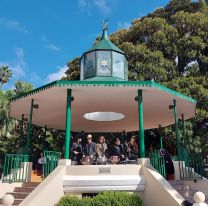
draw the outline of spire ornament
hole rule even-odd
[[[102,39],[108,39],[107,31],[108,29],[108,18],[104,20],[103,19],[101,26],[101,27],[103,31]]]
[[[101,27],[103,31],[103,32],[107,30],[108,30],[108,18],[106,18],[106,19],[102,21]]]

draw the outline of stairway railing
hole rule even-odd
[[[29,162],[29,155],[13,154],[6,154],[5,157],[3,172],[3,177],[2,182],[10,182],[8,183],[17,182],[23,182],[27,181],[28,176]]]
[[[181,179],[201,179],[204,175],[204,163],[203,158],[201,153],[191,153],[186,149],[182,148],[181,150],[182,154],[181,160],[179,161],[179,165],[180,175]]]
[[[43,178],[45,178],[56,168],[58,164],[58,160],[60,159],[61,155],[61,153],[60,152],[52,151],[44,151],[44,159],[43,166],[42,170]]]
[[[148,156],[150,160],[151,165],[164,177],[166,178],[165,162],[164,157],[160,155],[160,152],[158,151],[153,151],[149,153]]]

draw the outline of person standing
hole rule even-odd
[[[166,179],[169,180],[175,180],[175,176],[174,165],[170,155],[165,149],[161,149],[160,152],[161,156],[164,157],[165,165],[166,175]]]
[[[92,159],[96,154],[96,142],[95,144],[92,140],[92,136],[90,133],[87,137],[87,143],[84,148],[84,155],[86,156],[90,156]]]
[[[132,137],[129,142],[128,144],[128,148],[127,149],[128,155],[130,160],[136,160],[138,155],[138,146],[136,142],[135,137]]]
[[[83,151],[82,142],[82,137],[80,136],[78,136],[77,141],[73,142],[71,149],[71,151],[72,157],[71,157],[74,164],[76,164],[80,165],[81,163],[82,155]]]
[[[106,143],[105,142],[105,137],[104,136],[100,136],[99,141],[99,142],[96,146],[96,152],[98,157],[102,157],[106,156],[106,153],[108,148]]]
[[[117,156],[121,159],[119,160],[124,160],[125,158],[125,151],[123,145],[121,143],[119,138],[116,138],[114,143],[114,147],[113,147],[111,155],[113,156]]]

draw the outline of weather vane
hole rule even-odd
[[[108,18],[106,18],[106,19],[102,21],[101,27],[103,31],[108,30]]]

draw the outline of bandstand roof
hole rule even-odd
[[[160,125],[163,127],[174,124],[174,120],[173,111],[169,109],[169,105],[173,103],[173,99],[176,99],[178,117],[180,118],[183,113],[186,120],[195,116],[196,101],[191,98],[154,82],[150,81],[74,81],[60,80],[48,84],[25,94],[16,97],[10,100],[10,117],[16,119],[20,120],[23,113],[27,118],[29,115],[31,99],[34,99],[34,103],[39,105],[39,109],[34,109],[33,114],[33,119],[32,123],[35,125],[44,127],[46,124],[48,128],[61,129],[65,130],[66,110],[66,99],[67,89],[71,88],[74,99],[72,103],[72,109],[71,130],[79,132],[81,131],[90,132],[109,132],[134,131],[138,130],[138,104],[135,100],[135,97],[139,89],[143,90],[144,123],[145,129],[156,128]],[[85,114],[90,112],[116,112],[121,113],[126,117],[121,120],[112,121],[108,122],[104,121],[98,121],[88,120],[83,117]]]

